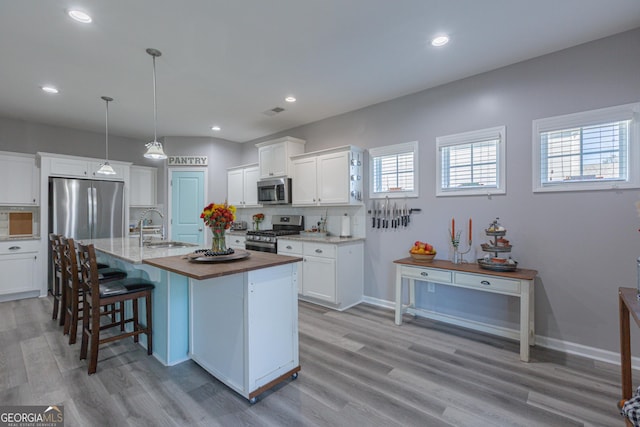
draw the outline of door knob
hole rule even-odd
[[[204,229],[200,228],[199,227],[198,231],[202,231]]]

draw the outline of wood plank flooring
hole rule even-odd
[[[620,396],[620,367],[536,347],[532,349],[531,363],[520,363],[518,343],[419,318],[406,317],[401,328],[394,325],[392,311],[364,304],[341,313],[306,303],[300,302],[300,358],[302,369],[297,380],[288,381],[265,393],[252,405],[190,361],[171,367],[164,366],[131,340],[115,342],[101,348],[97,373],[88,377],[86,362],[79,360],[79,343],[70,347],[56,321],[51,320],[52,301],[47,297],[0,303],[0,404],[64,404],[66,426],[384,426],[624,426],[615,406]]]

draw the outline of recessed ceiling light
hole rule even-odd
[[[449,41],[449,37],[445,35],[441,35],[432,39],[431,42],[432,46],[439,47],[446,45]]]
[[[221,129],[221,127],[219,126],[213,126],[212,125],[211,130],[216,131],[220,131]]]
[[[41,88],[44,92],[52,94],[56,94],[60,91],[56,88],[52,86],[41,86]]]
[[[285,101],[291,103],[296,102],[296,98],[292,96],[289,96],[285,98]]]
[[[70,17],[76,21],[83,23],[91,23],[92,19],[90,15],[89,16],[86,12],[79,10],[69,10],[67,13]]]

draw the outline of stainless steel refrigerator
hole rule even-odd
[[[61,234],[76,240],[116,237],[124,237],[124,183],[115,181],[104,181],[63,178],[49,178],[49,233]]]

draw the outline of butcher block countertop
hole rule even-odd
[[[191,262],[182,255],[158,258],[144,259],[141,263],[146,264],[175,273],[194,279],[201,280],[207,279],[240,273],[302,261],[303,259],[299,257],[285,256],[265,252],[253,251],[247,251],[251,254],[247,258],[226,262],[209,262],[203,263],[195,262]]]

